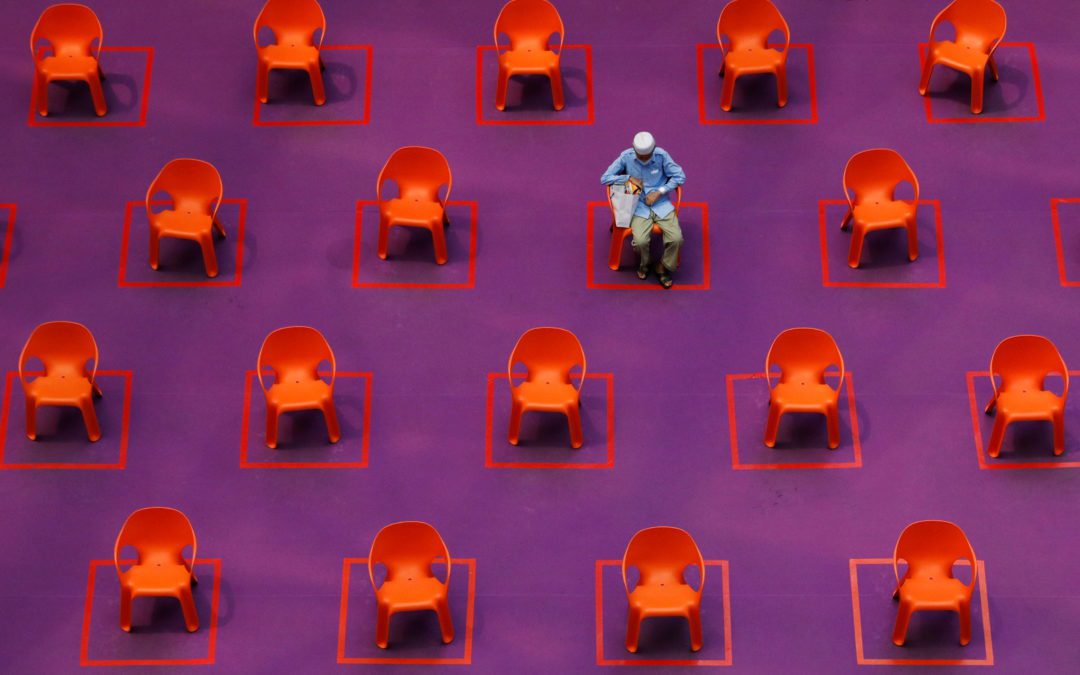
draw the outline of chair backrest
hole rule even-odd
[[[37,61],[39,43],[44,40],[52,47],[53,55],[89,56],[93,54],[95,58],[99,55],[104,31],[95,13],[89,7],[79,4],[57,4],[46,8],[37,21],[32,31],[30,45],[32,55]],[[98,43],[94,49],[95,39]]]
[[[378,588],[375,579],[375,567],[380,564],[386,567],[386,581],[392,581],[402,577],[432,577],[431,565],[437,561],[444,561],[446,566],[445,585],[449,584],[451,568],[451,560],[446,544],[435,528],[428,523],[417,521],[404,521],[385,526],[377,534],[373,542],[368,559],[369,574],[373,587]]]
[[[319,379],[318,370],[319,364],[325,361],[329,362],[331,369],[330,384],[332,388],[336,374],[336,364],[333,352],[324,336],[316,329],[304,326],[292,326],[276,329],[266,337],[260,349],[257,366],[257,371],[260,383],[266,389],[263,379],[264,367],[272,368],[276,382],[306,382]]]
[[[219,173],[213,165],[202,160],[187,158],[177,158],[169,162],[160,170],[148,189],[146,197],[146,208],[150,214],[152,197],[159,192],[167,192],[173,201],[173,208],[177,210],[186,209],[215,215],[223,198],[223,184]]]
[[[563,23],[557,9],[548,0],[510,0],[501,10],[494,27],[495,48],[499,49],[499,34],[508,35],[511,50],[530,49],[551,51],[549,39],[554,34],[559,34],[559,45],[558,52],[560,54],[565,37]]]
[[[723,46],[725,35],[730,41],[729,49],[734,50],[753,48],[764,49],[769,35],[778,30],[783,34],[785,42],[783,51],[786,52],[790,41],[790,33],[787,23],[775,5],[769,0],[733,0],[722,9],[717,25],[717,40]]]
[[[152,562],[159,562],[169,564],[188,564],[189,571],[196,557],[196,537],[190,522],[186,516],[178,510],[166,507],[146,507],[133,512],[124,523],[115,543],[114,554],[114,561],[117,571],[121,572],[121,553],[123,548],[129,546],[137,551],[137,564],[146,564]],[[184,559],[183,550],[187,547],[191,548],[191,561]]]
[[[674,193],[669,193],[669,197],[678,216],[679,206],[680,208],[682,194],[682,185],[676,187]],[[614,207],[612,203],[612,190],[618,186],[614,185],[609,186],[604,186],[606,199],[612,212],[612,216],[614,220]]]
[[[784,330],[774,340],[766,357],[765,370],[768,383],[772,387],[772,366],[779,366],[781,371],[779,382],[786,383],[798,379],[806,378],[818,384],[825,383],[825,372],[833,365],[839,369],[840,378],[837,390],[843,385],[844,367],[842,355],[833,337],[826,331],[814,328],[799,327]]]
[[[898,152],[886,148],[878,148],[861,151],[855,154],[848,160],[843,173],[843,185],[849,204],[858,204],[868,200],[880,199],[893,200],[897,185],[903,182],[910,182],[914,188],[914,202],[918,200],[919,186],[914,172]],[[851,191],[855,192],[853,200]]]
[[[576,367],[580,367],[580,380],[577,386],[579,391],[584,381],[586,370],[586,359],[580,340],[569,330],[553,327],[537,327],[527,331],[520,337],[512,351],[508,363],[508,375],[513,383],[513,365],[520,363],[526,366],[529,382],[543,379],[571,384],[571,371]]]
[[[627,572],[628,568],[633,567],[639,571],[639,585],[649,585],[663,583],[686,583],[685,570],[691,565],[699,567],[700,582],[696,592],[700,595],[703,589],[705,578],[705,567],[702,554],[690,534],[679,528],[668,526],[657,526],[641,530],[634,535],[628,545],[623,557],[622,570],[624,586],[629,595],[633,590],[628,583]]]
[[[992,355],[990,365],[991,378],[995,385],[995,391],[999,391],[1029,387],[1043,389],[1047,375],[1054,373],[1060,374],[1064,382],[1063,398],[1067,396],[1068,388],[1068,370],[1056,346],[1046,337],[1035,335],[1019,335],[1007,338],[998,344]],[[1001,388],[996,387],[996,377],[1001,377]]]
[[[44,366],[45,375],[73,375],[87,377],[92,383],[95,375],[99,356],[97,344],[89,330],[82,324],[65,321],[54,321],[41,324],[34,329],[26,342],[20,355],[19,364],[20,379],[26,382],[23,371],[28,360],[32,358],[38,358]],[[87,362],[92,362],[92,366],[87,370]]]
[[[1006,13],[1002,6],[994,0],[954,0],[934,18],[931,29],[931,41],[935,30],[941,21],[948,21],[956,29],[956,44],[969,45],[987,54],[991,53],[1004,37],[1007,25]]]
[[[894,552],[893,562],[894,570],[898,585],[901,579],[898,570],[898,560],[905,560],[909,566],[906,577],[915,578],[939,577],[952,578],[952,566],[959,560],[967,560],[972,568],[970,587],[974,586],[977,573],[976,560],[972,546],[963,531],[956,525],[950,522],[937,520],[928,520],[913,523],[906,527],[899,536]]]
[[[321,47],[326,29],[326,20],[322,8],[316,0],[267,0],[256,19],[253,32],[256,46],[259,46],[259,31],[264,28],[268,28],[273,32],[276,44],[282,45],[287,43],[293,46],[314,46]],[[314,41],[315,31],[320,31],[318,45]]]
[[[388,159],[377,178],[377,198],[382,201],[382,189],[385,181],[393,181],[398,187],[400,199],[418,199],[426,201],[439,201],[445,204],[449,199],[452,183],[452,177],[448,161],[442,153],[434,149],[421,146],[408,146],[397,149]],[[444,184],[446,188],[445,194],[440,200],[439,191]]]

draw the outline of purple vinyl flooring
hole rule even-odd
[[[930,118],[918,93],[919,46],[943,0],[784,0],[779,3],[792,31],[790,103],[777,109],[771,80],[747,78],[737,89],[735,112],[720,112],[714,26],[723,2],[557,2],[567,28],[566,111],[548,110],[543,82],[510,89],[516,107],[495,111],[491,39],[501,0],[326,0],[328,104],[315,110],[304,77],[273,75],[270,103],[253,113],[255,65],[250,29],[261,3],[216,0],[95,0],[108,48],[102,55],[112,126],[60,124],[98,122],[81,87],[53,85],[56,114],[29,120],[32,71],[27,37],[45,3],[5,0],[0,7],[0,203],[16,205],[0,291],[0,359],[10,373],[26,338],[39,323],[73,319],[93,330],[101,350],[103,440],[87,445],[77,415],[42,415],[43,440],[30,444],[22,434],[23,397],[9,378],[0,469],[0,671],[5,673],[73,673],[85,664],[170,660],[224,673],[408,672],[575,673],[615,669],[598,663],[705,661],[747,674],[935,670],[903,661],[991,663],[1001,673],[1074,673],[1080,658],[1076,509],[1080,479],[1080,403],[1070,402],[1066,454],[1050,456],[1050,432],[1037,426],[1012,432],[997,460],[979,457],[990,419],[971,412],[969,373],[985,372],[993,348],[1004,336],[1036,332],[1055,340],[1068,364],[1080,364],[1075,304],[1080,280],[1080,19],[1074,0],[1007,1],[1009,45],[998,51],[1003,81],[987,88],[986,113],[974,121],[966,110],[969,84],[940,68],[932,84]],[[668,294],[606,266],[606,215],[597,178],[635,132],[647,128],[687,171],[682,220],[688,242],[678,283]],[[908,647],[888,642],[894,611],[888,557],[903,526],[922,518],[956,521],[968,534],[985,572],[975,598],[975,637],[964,649],[952,615],[920,614],[912,624]],[[623,650],[625,599],[616,567],[630,536],[653,524],[687,528],[709,562],[704,596],[705,649],[691,654],[684,624],[657,621],[634,656]],[[459,637],[442,646],[434,617],[396,618],[390,651],[375,649],[373,596],[361,562],[382,525],[412,518],[434,523],[454,558],[451,599]],[[200,630],[185,634],[178,607],[166,600],[137,603],[134,634],[118,629],[116,576],[110,562],[115,534],[134,509],[161,504],[185,511],[198,534]],[[335,349],[344,437],[337,446],[324,445],[320,419],[302,414],[282,426],[283,446],[272,452],[262,444],[264,407],[249,372],[264,335],[281,325],[305,324],[320,328]],[[792,325],[831,331],[852,374],[842,399],[842,448],[825,451],[823,423],[785,419],[774,451],[761,446],[767,386],[758,374],[772,338]],[[591,376],[584,384],[585,448],[570,451],[563,420],[526,419],[521,447],[506,444],[507,384],[498,374],[519,334],[538,324],[571,328],[583,340]],[[923,257],[903,263],[904,238],[879,234],[868,243],[867,268],[855,272],[843,265],[849,235],[839,232],[842,169],[850,154],[869,147],[894,147],[912,164],[926,201],[919,216]],[[229,239],[218,244],[222,273],[216,286],[191,286],[205,280],[198,254],[180,244],[164,246],[162,271],[146,266],[146,223],[140,204],[148,184],[167,160],[200,157],[219,167],[229,201],[221,208]],[[375,179],[388,154],[404,144],[444,151],[454,171],[450,263],[436,268],[428,239],[396,231],[391,240],[392,261],[378,260]],[[433,663],[344,665],[366,659],[414,659]],[[980,374],[970,378],[981,407],[990,387]],[[518,468],[523,463],[587,464],[595,468]],[[170,668],[130,666],[127,671],[169,672]]]

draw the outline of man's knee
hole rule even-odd
[[[645,234],[640,237],[635,234],[632,238],[632,246],[636,249],[640,249],[644,247],[649,247],[651,242],[650,236],[652,232],[646,231]]]

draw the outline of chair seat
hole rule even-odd
[[[853,217],[859,223],[871,228],[881,228],[902,226],[906,224],[915,211],[913,206],[903,201],[868,201],[856,205],[853,210]]]
[[[951,41],[933,42],[930,46],[930,52],[934,60],[945,65],[968,72],[985,66],[989,56],[975,46],[958,44]]]
[[[825,405],[836,402],[838,398],[838,392],[827,385],[822,383],[795,381],[797,382],[781,383],[772,389],[770,399],[772,404],[782,406],[785,410],[796,412],[803,410],[809,412],[819,412]]]
[[[665,585],[654,584],[646,586],[640,585],[629,595],[629,601],[631,606],[648,614],[664,615],[669,614],[681,615],[699,602],[699,597],[696,591],[690,586],[686,584],[679,584]]]
[[[91,382],[88,378],[76,375],[53,375],[49,376],[40,376],[30,382],[28,386],[30,396],[41,405],[63,404],[90,397],[92,392]]]
[[[192,238],[202,235],[211,230],[213,221],[211,215],[204,213],[196,213],[188,211],[166,210],[151,216],[151,225],[158,230],[159,234],[165,236],[188,238]]]
[[[304,45],[273,44],[259,49],[259,58],[272,68],[291,69],[306,69],[319,62],[319,51],[315,46]]]
[[[541,409],[560,410],[568,406],[577,405],[580,396],[579,392],[573,385],[560,382],[551,383],[536,381],[527,381],[513,388],[513,394],[516,400],[530,408]]]
[[[748,48],[737,50],[729,50],[724,57],[725,68],[731,68],[736,70],[740,73],[758,73],[771,72],[784,63],[785,58],[784,53],[773,49]]]
[[[998,396],[997,403],[998,412],[1014,419],[1049,419],[1053,413],[1062,411],[1064,404],[1062,398],[1049,391],[1041,390],[1013,390],[1003,392]]]
[[[326,401],[331,399],[331,388],[327,383],[321,380],[312,380],[308,381],[275,383],[267,392],[268,403],[281,410],[296,410],[317,407]]]
[[[153,563],[136,565],[121,574],[121,585],[142,594],[151,595],[174,595],[185,587],[189,587],[191,582],[191,574],[184,565],[172,563]]]
[[[551,51],[536,49],[518,49],[518,50],[502,52],[499,56],[500,67],[515,73],[530,73],[545,74],[551,70],[557,68],[559,63],[559,55]]]
[[[385,581],[377,591],[377,599],[379,603],[392,607],[397,610],[406,611],[417,609],[430,609],[434,607],[438,600],[446,596],[446,586],[435,577],[424,577],[416,579],[400,579]]]
[[[84,79],[98,72],[98,60],[91,56],[62,55],[43,58],[38,63],[39,71],[51,79]]]
[[[971,589],[955,578],[940,578],[928,579],[906,579],[900,587],[900,599],[904,602],[910,602],[923,609],[951,609],[970,599]]]
[[[424,226],[429,226],[442,220],[444,212],[442,204],[437,201],[428,201],[415,198],[406,199],[396,198],[382,204],[380,210],[383,218],[397,224]]]

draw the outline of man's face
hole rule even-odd
[[[636,156],[639,161],[643,163],[648,162],[651,158],[653,153],[651,152],[647,154],[642,154],[635,151]]]

